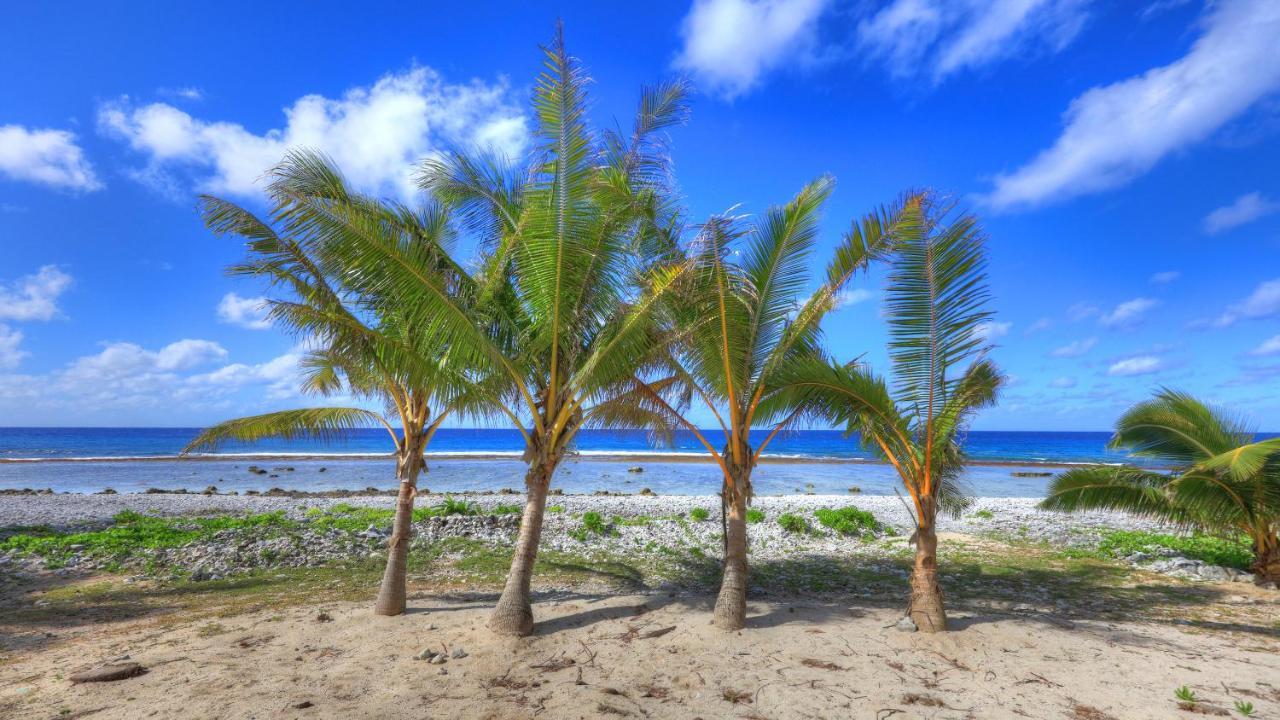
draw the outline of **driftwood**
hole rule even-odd
[[[110,664],[73,674],[68,678],[72,683],[107,682],[122,680],[144,674],[147,669],[135,662],[125,662],[127,663]]]

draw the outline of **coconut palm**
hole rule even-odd
[[[668,343],[654,344],[662,359],[650,365],[650,374],[627,379],[614,397],[600,405],[592,421],[607,427],[648,427],[660,439],[669,439],[676,430],[687,430],[700,442],[721,470],[725,534],[723,580],[714,613],[714,624],[726,630],[740,630],[744,624],[748,568],[746,514],[752,495],[751,473],[771,441],[800,417],[805,408],[786,392],[785,381],[798,362],[823,361],[820,324],[838,302],[838,294],[854,274],[882,255],[890,243],[900,211],[885,209],[867,216],[844,236],[818,289],[804,297],[822,208],[834,184],[825,177],[807,185],[787,204],[769,209],[757,220],[748,224],[732,217],[715,217],[705,224],[687,252],[690,268],[668,306]],[[706,408],[719,428],[703,431],[687,418],[693,406]],[[753,426],[772,428],[756,448],[748,437]]]
[[[432,203],[417,211],[351,193],[338,171],[323,156],[299,150],[269,173],[270,222],[232,203],[208,195],[201,198],[205,223],[214,233],[238,235],[247,241],[248,260],[230,269],[231,274],[267,279],[282,296],[266,301],[269,318],[313,347],[302,360],[303,391],[322,396],[343,395],[382,403],[395,426],[383,414],[359,407],[318,407],[283,411],[231,420],[206,429],[193,439],[184,452],[216,448],[225,442],[302,437],[330,441],[355,428],[383,427],[394,450],[399,489],[385,572],[374,611],[387,616],[403,613],[406,602],[406,566],[418,476],[424,468],[424,451],[436,431],[451,414],[484,412],[488,384],[461,364],[427,332],[407,321],[400,298],[374,295],[332,259],[334,245],[349,241],[352,235],[367,234],[396,251],[398,258],[422,272],[462,281],[443,249],[452,236],[447,212]]]
[[[1247,424],[1185,393],[1163,388],[1151,399],[1135,405],[1119,419],[1109,446],[1164,463],[1173,469],[1169,473],[1132,467],[1104,466],[1074,468],[1054,478],[1042,508],[1069,512],[1090,509],[1120,510],[1218,533],[1242,533],[1252,541],[1254,558],[1251,569],[1260,582],[1280,582],[1280,438],[1259,440]]]
[[[502,378],[510,389],[507,411],[524,438],[527,498],[508,580],[489,625],[500,634],[527,635],[533,627],[530,587],[551,478],[595,406],[635,373],[658,335],[653,332],[655,310],[682,270],[670,253],[679,226],[662,130],[684,120],[686,87],[678,81],[645,89],[632,130],[593,134],[586,125],[585,72],[566,51],[561,32],[545,51],[545,67],[534,92],[537,145],[526,169],[510,169],[492,157],[451,153],[425,161],[419,174],[422,188],[457,211],[484,251],[474,278],[475,295],[468,306],[434,276],[403,264],[375,244],[343,244],[343,265],[386,295],[416,298],[406,322],[423,327],[478,373]]]
[[[992,314],[984,309],[988,294],[985,283],[984,235],[974,216],[955,211],[952,205],[927,194],[908,199],[907,219],[897,232],[885,294],[885,310],[890,332],[889,355],[895,380],[892,385],[860,363],[841,365],[813,363],[799,368],[791,384],[816,414],[858,435],[863,445],[876,451],[894,468],[910,500],[916,549],[907,614],[921,631],[934,632],[946,630],[946,615],[938,579],[936,520],[939,510],[958,511],[964,501],[959,479],[965,460],[962,446],[963,434],[976,411],[993,404],[1003,377],[985,355],[988,348],[982,328]]]

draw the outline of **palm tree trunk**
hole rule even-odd
[[[1254,561],[1249,570],[1254,573],[1259,584],[1272,583],[1280,584],[1280,538],[1275,530],[1271,530],[1255,541],[1254,548]]]
[[[911,596],[907,614],[921,632],[938,632],[945,631],[947,622],[942,595],[937,576],[937,538],[935,526],[932,517],[922,519],[916,534],[916,551],[914,567],[910,578]]]
[[[728,512],[725,521],[725,551],[722,583],[713,613],[713,623],[722,630],[735,631],[742,629],[745,625],[746,597],[748,578],[746,517],[750,478],[749,470],[735,473],[734,482],[725,486],[724,491]]]
[[[541,534],[549,485],[556,463],[555,459],[545,460],[537,459],[531,464],[526,477],[527,501],[521,518],[520,533],[511,566],[503,592],[494,610],[489,623],[489,628],[500,635],[523,636],[529,635],[534,627],[530,593],[531,581]]]
[[[374,610],[376,614],[390,616],[402,614],[405,610],[407,599],[407,560],[412,531],[413,510],[418,475],[423,465],[423,449],[420,438],[406,438],[397,457],[397,476],[400,481],[392,535],[389,542],[388,558]]]

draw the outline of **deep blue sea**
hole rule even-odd
[[[279,488],[307,490],[378,488],[395,487],[388,435],[380,430],[352,431],[340,442],[268,441],[251,444],[227,444],[215,456],[186,461],[174,458],[198,430],[190,428],[0,428],[0,488],[51,488],[56,491],[93,492],[109,487],[119,492],[139,492],[150,487],[201,490],[212,484],[222,491]],[[584,430],[579,436],[576,455],[564,462],[553,483],[567,492],[591,492],[598,489],[636,491],[645,486],[661,494],[710,494],[719,490],[718,472],[712,464],[686,461],[701,455],[702,447],[690,433],[677,436],[673,447],[655,447],[643,431]],[[977,432],[969,433],[965,446],[974,463],[964,478],[974,493],[983,496],[1042,496],[1048,478],[1016,476],[1020,472],[1056,472],[1056,464],[1135,462],[1128,455],[1106,450],[1107,432]],[[840,431],[804,430],[775,438],[765,454],[781,462],[762,463],[753,474],[758,494],[807,492],[846,494],[852,485],[869,494],[891,494],[896,486],[892,471]],[[429,471],[422,483],[434,491],[492,490],[522,487],[521,436],[511,429],[441,429],[429,448]],[[268,470],[267,476],[249,472],[249,464]],[[644,473],[627,472],[629,466],[642,465]]]

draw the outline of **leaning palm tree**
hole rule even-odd
[[[417,211],[354,194],[330,162],[316,153],[292,152],[269,175],[270,222],[232,203],[208,195],[201,198],[205,222],[215,233],[237,235],[247,240],[248,260],[229,269],[232,274],[267,279],[282,295],[267,301],[268,317],[312,347],[303,360],[303,391],[322,396],[347,396],[383,404],[386,414],[359,407],[319,407],[282,411],[227,421],[200,432],[183,453],[215,448],[228,441],[255,441],[272,437],[335,440],[355,428],[381,427],[387,431],[395,456],[399,489],[385,572],[375,605],[377,614],[397,615],[405,611],[407,559],[418,476],[424,468],[424,451],[438,428],[450,415],[482,410],[488,388],[421,329],[409,322],[396,298],[372,295],[333,264],[333,246],[354,234],[377,233],[378,241],[397,249],[400,259],[421,271],[449,277],[455,270],[442,249],[452,235],[447,214],[440,206],[429,204]]]
[[[1102,466],[1075,468],[1056,476],[1041,507],[1067,512],[1092,509],[1119,510],[1217,533],[1242,533],[1252,544],[1254,558],[1250,569],[1261,583],[1280,581],[1280,438],[1260,439],[1246,424],[1185,393],[1163,388],[1150,400],[1135,405],[1119,419],[1109,446],[1168,465],[1171,473],[1132,467]]]
[[[891,243],[900,210],[883,209],[854,224],[836,250],[825,279],[814,292],[804,296],[822,208],[833,186],[826,177],[809,184],[786,205],[768,209],[758,220],[745,226],[735,218],[715,217],[704,225],[687,252],[689,267],[668,305],[667,342],[653,346],[660,357],[646,368],[650,373],[626,379],[612,398],[599,406],[592,422],[607,427],[647,427],[660,439],[670,438],[676,430],[686,430],[699,441],[721,470],[725,533],[723,579],[714,614],[715,625],[729,631],[744,627],[748,569],[746,514],[752,495],[752,472],[771,441],[800,418],[805,408],[784,384],[798,362],[824,362],[820,328],[822,320],[837,304],[838,296],[853,275],[884,254]],[[699,429],[687,416],[693,406],[704,408],[717,422],[719,432]],[[752,427],[772,427],[758,447],[751,444]]]
[[[508,393],[502,408],[523,436],[527,497],[508,580],[489,625],[500,634],[529,634],[533,625],[530,588],[551,478],[596,404],[632,373],[658,336],[652,330],[656,307],[682,271],[669,252],[677,221],[662,130],[684,119],[686,87],[681,83],[666,83],[644,91],[632,132],[591,133],[586,124],[585,75],[558,35],[545,54],[545,71],[539,76],[534,95],[537,145],[527,168],[514,171],[491,157],[450,153],[425,161],[420,172],[421,187],[457,212],[470,232],[480,238],[483,252],[474,275],[466,276],[472,293],[463,302],[440,275],[404,262],[376,238],[358,237],[352,242],[334,243],[333,261],[368,292],[384,297],[409,298],[404,321],[449,350],[452,359],[481,376],[499,378]]]
[[[965,503],[959,481],[965,458],[962,446],[963,434],[976,411],[994,403],[1002,378],[995,366],[984,357],[988,348],[981,327],[992,315],[984,309],[988,294],[985,283],[984,235],[974,217],[960,212],[930,194],[907,200],[909,219],[898,232],[886,288],[885,312],[890,332],[889,354],[896,381],[891,385],[863,365],[810,364],[799,369],[791,383],[815,414],[858,434],[862,444],[876,451],[894,468],[910,500],[915,529],[915,557],[907,616],[924,632],[946,630],[946,615],[937,572],[936,520],[939,510],[958,511]]]

